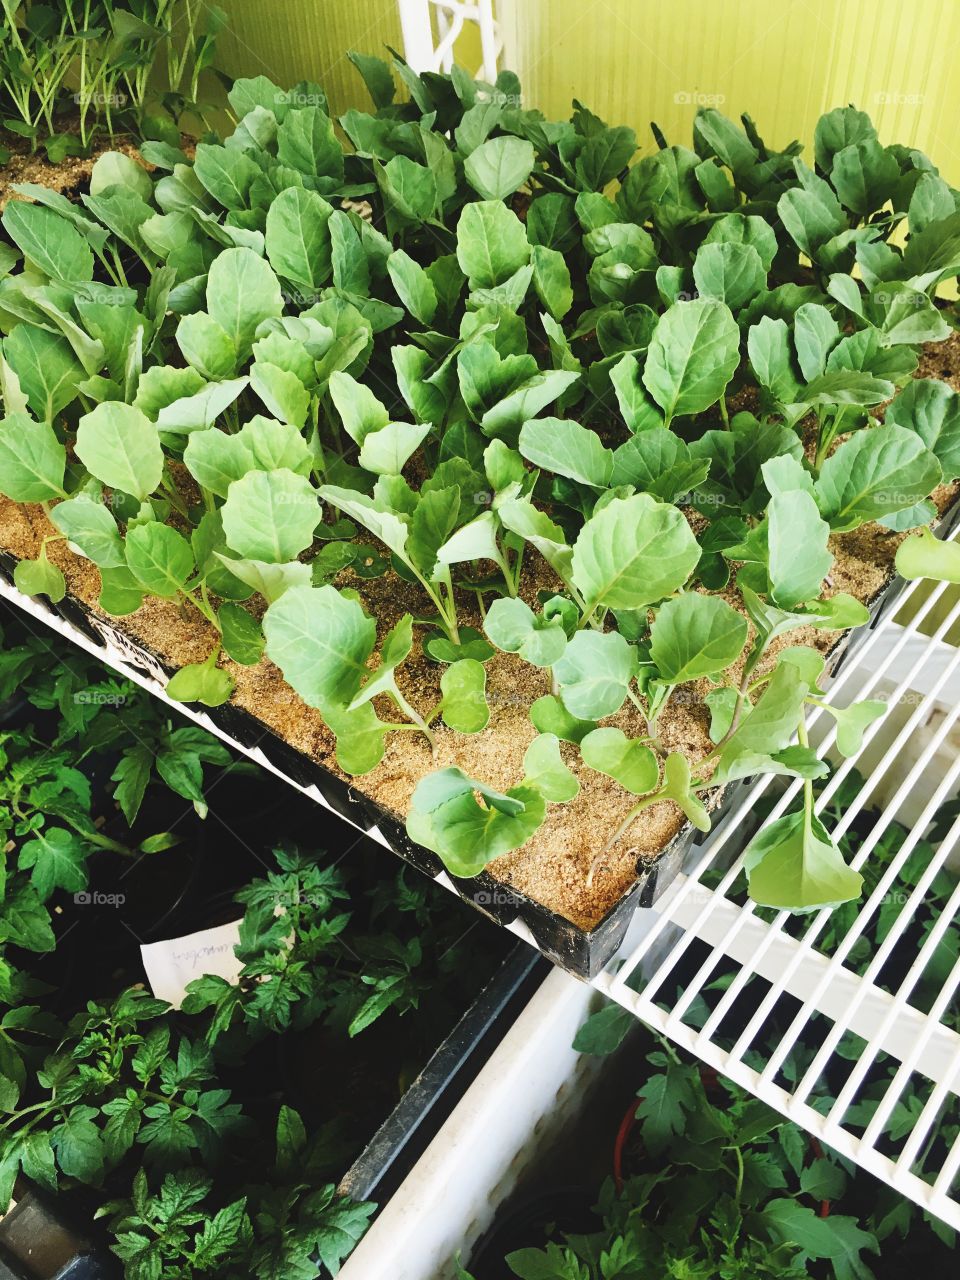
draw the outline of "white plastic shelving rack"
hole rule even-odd
[[[887,700],[888,713],[869,728],[859,755],[845,761],[830,752],[836,733],[832,716],[815,707],[807,720],[812,743],[826,749],[837,765],[816,800],[820,812],[840,794],[836,838],[849,837],[853,867],[863,868],[880,842],[897,831],[900,843],[872,892],[853,908],[800,915],[759,909],[745,897],[744,850],[752,831],[797,805],[802,782],[765,778],[745,784],[708,840],[693,851],[686,868],[652,910],[642,912],[632,947],[593,984],[644,1021],[954,1228],[960,1228],[960,1138],[949,1140],[960,1128],[960,954],[953,929],[960,921],[960,882],[938,913],[925,900],[937,872],[957,861],[960,815],[939,824],[937,838],[919,847],[938,811],[960,791],[960,650],[943,639],[960,618],[960,598],[950,608],[941,583],[923,600],[911,583],[882,620],[853,645],[829,690],[838,706],[869,697]],[[893,620],[913,596],[916,613],[902,626]],[[925,620],[943,617],[931,637],[921,631]],[[901,1101],[908,1085],[913,1086],[912,1111]],[[860,941],[880,920],[881,926],[873,940]],[[847,962],[857,946],[857,969]]]
[[[502,39],[493,12],[493,0],[397,0],[406,60],[414,71],[450,72],[454,61],[454,46],[468,22],[479,28],[482,62],[477,72],[478,77],[490,83],[496,80],[498,59],[502,49]]]

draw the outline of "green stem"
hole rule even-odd
[[[425,735],[430,743],[432,749],[436,749],[436,739],[428,724],[423,718],[407,701],[394,683],[392,687],[386,690],[394,700],[401,711],[412,721],[414,726],[420,729]]]

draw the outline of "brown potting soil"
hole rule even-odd
[[[636,800],[614,781],[583,766],[577,748],[562,743],[563,757],[580,782],[580,794],[568,804],[550,805],[544,825],[522,849],[495,860],[488,868],[494,877],[586,930],[596,925],[635,881],[638,863],[652,862],[683,826],[683,816],[671,801],[650,806],[606,857],[597,858]],[[499,651],[486,665],[490,724],[481,733],[467,736],[437,725],[435,752],[420,733],[391,734],[383,761],[371,773],[351,780],[351,786],[402,821],[418,780],[432,770],[456,764],[470,776],[503,790],[521,782],[523,756],[536,734],[528,715],[531,703],[550,690],[547,673]],[[304,705],[267,658],[250,668],[222,659],[237,685],[231,699],[294,746],[342,778],[334,757],[335,741],[316,710]],[[203,660],[216,644],[216,632],[191,606],[149,597],[137,612],[115,623],[174,667]],[[895,551],[905,536],[873,524],[830,539],[835,561],[826,595],[842,591],[870,603],[892,579]],[[709,713],[703,698],[714,685],[704,679],[678,689],[660,718],[659,741],[663,751],[682,751],[694,765],[710,752]],[[347,570],[337,584],[354,586],[377,623],[380,640],[405,611],[418,616],[425,604],[420,588],[390,573],[379,579],[360,579]],[[19,506],[0,496],[0,546],[20,558],[36,558],[43,538],[56,533],[40,506]],[[411,656],[398,672],[399,687],[417,711],[428,713],[440,700],[439,679],[443,669],[423,656],[418,637]],[[48,557],[63,570],[69,592],[98,615],[99,573],[91,561],[73,555],[62,540],[48,544]],[[942,378],[960,391],[960,334],[923,351],[919,375]],[[520,595],[535,605],[538,590],[559,587],[547,565],[529,549]],[[46,185],[67,191],[86,181],[94,157],[70,162],[41,177]],[[780,647],[809,644],[825,652],[838,643],[839,632],[796,630],[772,646],[766,669]],[[607,721],[632,737],[646,731],[641,715],[629,702],[623,711]],[[31,156],[19,169],[0,178],[0,206],[7,182],[39,180],[31,166],[42,162]],[[933,497],[941,513],[953,502],[960,486],[942,486]],[[461,623],[479,627],[483,622],[467,594],[460,612]],[[383,719],[396,719],[393,705],[381,697],[376,704]],[[723,593],[737,608],[742,606],[732,586]],[[132,143],[119,147],[135,155]]]

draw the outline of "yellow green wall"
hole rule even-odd
[[[633,124],[645,149],[652,145],[647,123],[654,118],[672,140],[687,141],[698,95],[718,95],[727,114],[749,111],[772,143],[784,143],[797,136],[809,140],[817,115],[833,106],[853,101],[871,114],[883,138],[926,149],[950,181],[960,186],[960,83],[955,70],[960,44],[959,0],[620,0],[498,0],[496,6],[505,35],[508,64],[521,74],[527,103],[553,115],[565,115],[575,95],[610,122]],[[231,29],[221,37],[221,65],[232,75],[265,73],[280,83],[309,77],[324,83],[335,113],[366,102],[362,84],[345,55],[348,48],[379,54],[386,44],[402,47],[394,0],[220,0],[230,13]],[[458,58],[472,69],[479,60],[473,40],[459,49]]]

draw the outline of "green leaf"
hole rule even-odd
[[[311,403],[311,396],[300,380],[295,374],[270,363],[258,360],[250,368],[250,386],[270,412],[279,420],[302,429],[306,423]],[[210,426],[218,415],[214,415],[202,426]]]
[[[185,359],[203,378],[213,381],[230,377],[237,368],[238,354],[233,341],[220,324],[205,312],[199,312],[181,317],[176,332],[176,340]]]
[[[125,542],[126,559],[127,565],[139,584],[150,594],[168,598],[174,597],[183,590],[196,565],[190,542],[175,529],[156,521],[129,528]]]
[[[50,279],[67,283],[90,281],[93,277],[93,254],[83,235],[72,223],[49,208],[19,200],[9,200],[0,219],[4,229],[26,258]]]
[[[330,396],[342,420],[344,428],[356,444],[361,444],[368,433],[378,430],[388,425],[390,418],[386,409],[369,388],[355,380],[351,375],[343,371],[337,371],[332,374],[329,381]]]
[[[706,479],[710,466],[709,459],[694,459],[685,443],[670,430],[643,430],[618,447],[613,453],[613,472],[610,482],[614,487],[628,484],[662,501],[675,503],[693,490]]]
[[[823,464],[816,488],[821,511],[834,531],[848,531],[865,522],[911,506],[928,496],[940,482],[942,474],[940,464],[916,433],[906,428],[891,424],[856,432],[845,441]]]
[[[900,426],[914,431],[941,464],[944,482],[950,482],[960,477],[960,397],[947,383],[933,379],[918,378],[911,381],[888,406],[884,415],[884,424]]]
[[[846,757],[856,756],[861,748],[864,734],[869,725],[885,714],[888,708],[885,701],[875,699],[861,701],[844,708],[824,704],[826,710],[833,716],[837,723],[836,745],[840,754]]]
[[[794,340],[798,361],[804,378],[808,383],[823,375],[826,369],[827,357],[840,338],[840,327],[825,306],[817,303],[805,303],[798,308],[794,317]]]
[[[124,546],[114,517],[105,504],[81,492],[75,497],[57,504],[50,513],[51,522],[95,564],[102,568],[120,568],[126,565]]]
[[[414,790],[406,829],[412,839],[437,852],[452,875],[468,877],[477,875],[491,860],[521,846],[543,823],[547,804],[538,789],[525,786],[513,787],[505,795],[471,779],[456,768],[449,768],[426,776]]]
[[[359,465],[366,470],[378,475],[399,475],[405,465],[430,433],[431,424],[416,424],[393,422],[383,427],[365,434],[358,458]]]
[[[735,662],[747,641],[748,621],[721,598],[688,592],[664,603],[657,612],[651,631],[650,655],[662,680],[672,685],[679,684],[723,671]]]
[[[712,298],[676,303],[661,315],[649,349],[643,372],[643,384],[664,411],[668,423],[676,416],[703,412],[720,398],[739,363],[739,329],[728,307]]]
[[[717,771],[721,777],[731,772],[740,757],[772,756],[788,747],[797,730],[808,690],[808,686],[799,667],[791,663],[779,663],[750,714],[742,720],[722,750]]]
[[[91,412],[80,418],[76,441],[76,453],[89,472],[101,482],[144,501],[159,486],[163,470],[163,454],[157,428],[143,412],[133,406],[115,402],[108,402],[96,406]]]
[[[627,737],[621,729],[613,727],[597,728],[582,739],[581,750],[584,762],[591,768],[612,778],[633,794],[640,795],[651,792],[658,784],[660,772],[657,757],[650,747],[641,739]]]
[[[367,662],[373,650],[376,636],[376,624],[364,612],[360,604],[328,585],[319,588],[292,587],[269,606],[263,621],[267,656],[281,669],[286,680],[307,703],[323,711],[328,707],[345,707],[351,703],[369,674]]]
[[[490,716],[485,694],[486,672],[483,663],[471,658],[464,658],[450,664],[444,671],[440,680],[442,698],[441,713],[448,726],[458,732],[471,734],[479,732],[487,726]]]
[[[498,515],[504,527],[530,543],[565,583],[569,580],[572,566],[572,549],[567,545],[564,531],[545,514],[526,500],[507,500],[498,507]]]
[[[830,176],[832,184],[844,206],[862,217],[875,212],[891,198],[900,178],[900,167],[893,152],[881,147],[874,137],[845,146],[834,155]]]
[[[285,467],[270,471],[251,471],[231,484],[221,511],[224,532],[228,546],[242,557],[278,564],[293,560],[311,544],[320,515],[317,492],[308,480]]]
[[[457,257],[461,268],[468,278],[470,289],[492,288],[503,283],[529,261],[530,249],[522,224],[515,214],[499,201],[485,200],[467,204],[461,214],[457,228]]]
[[[64,476],[66,462],[66,449],[57,437],[52,426],[45,422],[36,423],[27,414],[16,413],[0,420],[0,491],[17,503],[45,502],[65,495]]]
[[[564,803],[573,799],[579,792],[579,782],[562,760],[558,737],[551,733],[540,733],[526,750],[524,757],[524,785],[534,787],[551,803]]]
[[[534,245],[531,252],[531,259],[533,267],[533,282],[537,295],[551,316],[558,322],[568,313],[573,305],[574,297],[569,269],[563,255],[557,250],[539,245]]]
[[[502,597],[492,601],[483,624],[486,634],[497,648],[510,653],[518,653],[525,661],[541,667],[549,667],[559,660],[567,647],[567,636],[559,617],[548,618],[535,614],[523,600]]]
[[[104,1153],[100,1131],[92,1120],[97,1113],[95,1108],[83,1106],[73,1106],[66,1114],[63,1120],[50,1131],[50,1140],[56,1155],[58,1165],[64,1174],[84,1182],[95,1182],[103,1167]]]
[[[751,245],[726,242],[706,242],[698,249],[693,266],[693,274],[698,293],[704,298],[711,298],[723,303],[733,311],[739,310],[766,286],[766,273],[757,250]]]
[[[811,259],[816,260],[821,247],[834,237],[848,229],[847,219],[840,204],[828,183],[816,175],[797,159],[795,166],[802,185],[790,188],[781,195],[777,203],[777,214],[798,248]]]
[[[46,555],[42,552],[40,558],[33,560],[29,559],[19,560],[14,568],[14,584],[19,591],[28,596],[45,595],[54,603],[61,601],[66,593],[66,584],[62,572],[47,559]]]
[[[258,415],[245,424],[238,433],[231,435],[216,428],[191,433],[184,451],[184,459],[190,472],[202,487],[221,497],[226,496],[232,483],[252,471],[290,470],[303,477],[311,475],[313,460],[309,446],[295,427]]]
[[[586,735],[596,728],[596,722],[592,720],[581,720],[571,714],[557,697],[552,695],[544,695],[532,704],[530,710],[530,719],[541,735],[554,735],[562,740],[579,744]]]
[[[528,461],[553,473],[598,488],[607,488],[610,483],[614,461],[614,454],[603,445],[597,433],[572,420],[547,417],[532,419],[521,427],[518,446],[520,452]]]
[[[274,271],[306,293],[314,293],[330,282],[332,267],[330,233],[328,223],[334,208],[314,191],[292,186],[280,192],[268,208],[265,230],[265,242],[267,258]]]
[[[563,705],[570,714],[581,720],[597,720],[617,713],[626,699],[629,685],[639,670],[636,652],[620,633],[613,632],[577,631],[561,658],[554,664],[553,671],[560,688]]]
[[[217,707],[228,701],[235,684],[227,672],[216,666],[218,651],[215,650],[205,662],[186,665],[180,668],[168,682],[165,691],[170,700],[181,702],[198,702],[210,707]],[[158,760],[158,768],[168,785],[174,785],[168,768],[165,772],[163,757]]]
[[[956,583],[960,583],[960,545],[937,538],[929,528],[921,528],[918,536],[906,538],[898,547],[895,560],[897,572],[907,580],[923,578]]]
[[[533,170],[536,158],[533,146],[529,141],[511,136],[499,136],[484,142],[472,151],[464,163],[464,175],[469,183],[484,201],[497,201],[504,200],[516,191],[526,182]]]
[[[436,290],[427,272],[401,248],[391,253],[387,261],[387,269],[398,296],[406,309],[421,323],[429,324],[436,312],[439,304]]]
[[[700,549],[682,513],[671,505],[657,502],[645,493],[611,500],[585,523],[573,549],[572,578],[591,611],[598,606],[617,609],[639,609],[656,602],[680,588],[686,582],[700,558]]]
[[[41,900],[46,901],[58,888],[72,894],[85,889],[87,881],[86,865],[87,847],[76,833],[60,827],[48,827],[22,845],[18,859],[18,868],[31,870],[31,880]]]
[[[636,1024],[634,1014],[614,1001],[610,1001],[603,1008],[590,1015],[577,1031],[572,1046],[575,1052],[591,1054],[597,1056],[605,1056],[616,1051]]]
[[[692,788],[691,770],[689,762],[681,752],[671,752],[665,759],[663,769],[663,780],[658,794],[661,798],[673,800],[692,824],[700,831],[709,831],[711,825],[709,815],[705,807]]]
[[[745,866],[751,898],[762,905],[793,910],[806,910],[835,905],[859,897],[863,883],[861,875],[847,867],[840,851],[816,816],[802,811],[781,818],[763,828],[748,846]]]
[[[258,327],[265,319],[282,316],[283,301],[277,277],[267,262],[252,250],[247,248],[225,249],[213,262],[208,273],[206,291],[207,311],[228,336],[241,359],[248,356]]]
[[[66,339],[32,324],[21,321],[3,341],[3,351],[8,366],[4,380],[5,404],[16,411],[22,407],[22,403],[10,402],[11,381],[15,380],[26,397],[29,407],[37,418],[51,423],[62,410],[76,399],[78,384],[84,380],[86,372]],[[9,378],[11,369],[16,379]]]
[[[828,550],[829,526],[820,516],[814,497],[805,490],[776,493],[768,504],[766,521],[767,565],[771,600],[782,608],[790,609],[819,595],[825,578],[833,565],[833,554]]]
[[[239,605],[231,602],[226,602],[221,605],[217,615],[224,649],[229,657],[242,665],[255,665],[262,656],[265,642],[260,624],[254,616]]]

